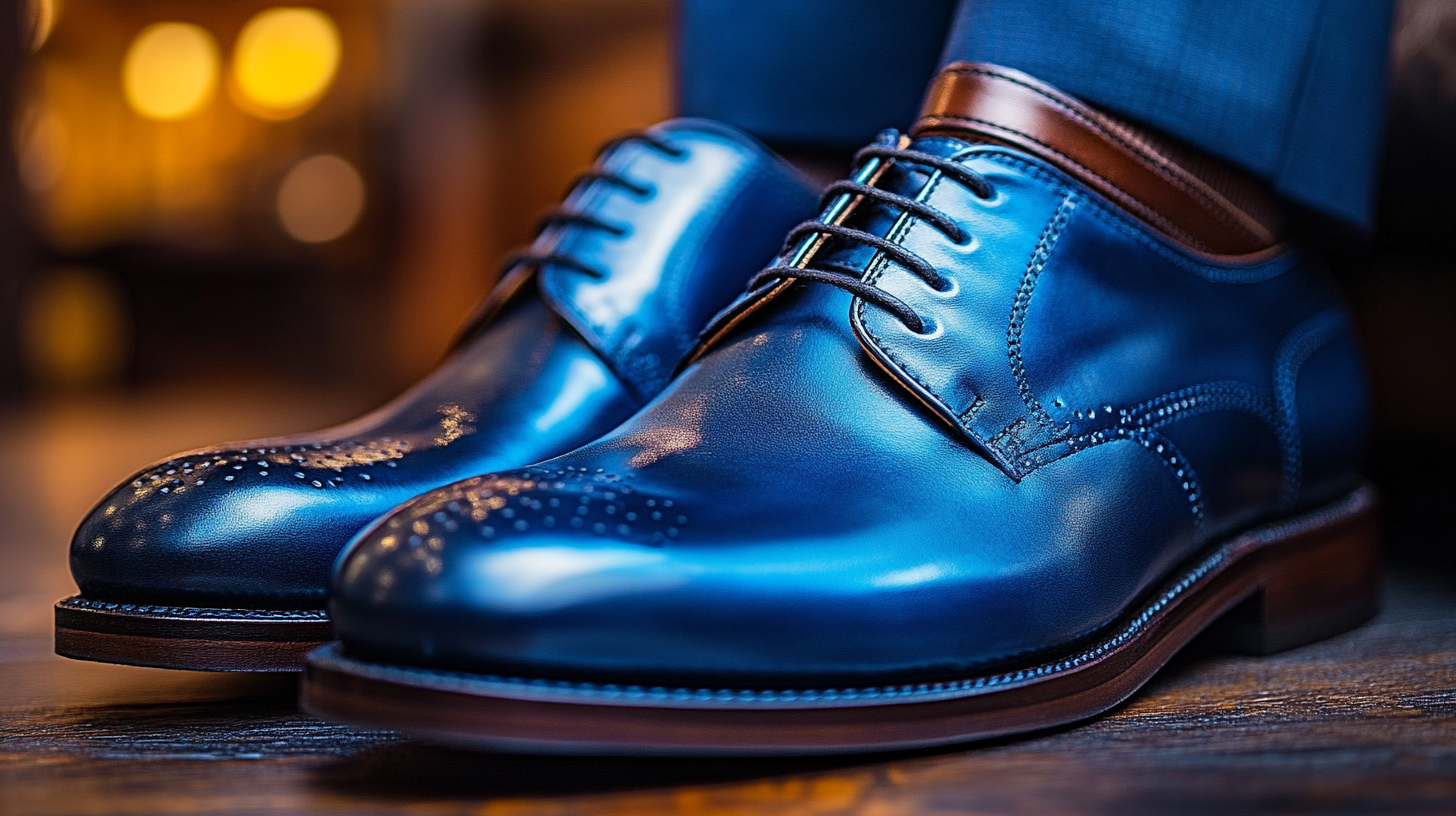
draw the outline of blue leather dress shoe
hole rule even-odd
[[[391,403],[353,422],[320,432],[188,451],[139,472],[98,504],[73,537],[70,566],[82,594],[57,604],[56,649],[63,656],[188,669],[298,670],[307,650],[328,639],[331,629],[323,605],[331,564],[348,539],[376,517],[421,492],[479,473],[530,464],[568,451],[612,429],[662,389],[708,319],[740,293],[747,279],[778,246],[784,229],[813,213],[817,195],[795,171],[741,132],[712,122],[679,119],[611,144],[526,251],[508,259],[506,273],[449,357],[430,375]]]
[[[1374,612],[1376,575],[1372,496],[1355,472],[1365,427],[1364,382],[1348,315],[1311,258],[1279,238],[1278,207],[1251,182],[1012,71],[958,63],[938,77],[912,139],[891,133],[860,153],[854,178],[831,185],[822,217],[791,230],[786,252],[708,327],[690,364],[661,396],[603,439],[537,467],[456,483],[414,499],[362,532],[339,559],[330,604],[340,641],[309,656],[302,701],[312,712],[478,746],[552,752],[751,753],[855,751],[939,744],[1045,727],[1087,717],[1124,700],[1197,633],[1218,621],[1225,644],[1258,653],[1289,647],[1354,626]]]

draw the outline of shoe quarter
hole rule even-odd
[[[714,132],[705,125],[700,129],[675,128],[668,137],[683,154],[673,157],[636,143],[623,146],[607,160],[607,168],[652,191],[643,197],[599,182],[568,202],[568,207],[620,227],[620,235],[600,230],[572,230],[558,248],[603,271],[601,279],[551,265],[540,273],[543,293],[644,400],[659,391],[683,355],[692,345],[703,322],[742,289],[749,273],[771,256],[788,227],[813,213],[815,194],[756,146]]]
[[[878,285],[907,302],[933,324],[924,335],[911,332],[886,313],[856,301],[853,318],[862,343],[886,369],[987,454],[1014,480],[1085,447],[1129,438],[1160,455],[1184,485],[1196,518],[1201,516],[1201,491],[1189,467],[1163,432],[1168,425],[1211,410],[1246,414],[1271,429],[1288,459],[1288,440],[1271,391],[1276,352],[1291,324],[1286,315],[1258,312],[1285,309],[1289,297],[1249,292],[1249,287],[1289,288],[1282,275],[1295,263],[1291,252],[1255,264],[1216,264],[1178,253],[1088,191],[1059,174],[1015,156],[988,149],[966,162],[990,180],[997,195],[983,203],[955,185],[930,183],[924,192],[926,201],[956,217],[975,236],[969,247],[957,247],[927,226],[908,218],[891,237],[924,256],[955,282],[948,293],[936,293],[905,270],[880,258],[870,275]]]
[[[881,256],[868,269],[864,279],[902,300],[926,321],[927,331],[917,334],[888,313],[856,298],[850,318],[861,343],[880,364],[930,408],[984,450],[1008,473],[1017,473],[1014,463],[990,445],[999,432],[1026,414],[1026,405],[1008,363],[1006,343],[1009,311],[1028,265],[1041,265],[1079,198],[1069,187],[1047,183],[1017,168],[978,157],[965,162],[988,179],[995,192],[989,200],[981,200],[964,188],[934,174],[917,197],[948,214],[965,227],[969,240],[959,245],[917,218],[903,217],[887,236],[929,261],[951,283],[947,291],[936,291],[908,270]]]

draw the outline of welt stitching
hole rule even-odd
[[[475,681],[560,692],[615,698],[672,701],[702,701],[785,702],[844,699],[917,698],[998,686],[1062,672],[1109,654],[1138,636],[1159,613],[1210,575],[1215,575],[1230,564],[1253,537],[1264,546],[1339,519],[1347,518],[1369,507],[1369,494],[1358,492],[1350,497],[1300,516],[1224,541],[1187,571],[1163,584],[1153,599],[1140,606],[1138,614],[1095,643],[1088,644],[1073,655],[1021,669],[1009,669],[990,674],[930,682],[857,686],[760,689],[749,688],[660,686],[543,679],[397,666],[370,666],[371,670],[391,677],[424,677],[458,681],[463,685]],[[324,649],[338,649],[336,644]]]
[[[1027,376],[1021,350],[1026,318],[1037,281],[1044,266],[1048,262],[1061,234],[1074,212],[1078,201],[1076,194],[1063,189],[1064,198],[1046,224],[1033,251],[1014,300],[1007,332],[1008,357],[1012,376],[1025,405],[1041,426],[1050,426],[1054,422],[1032,392]]]
[[[1240,541],[1236,538],[1224,544],[1139,609],[1138,615],[1097,643],[1090,644],[1068,657],[1034,666],[957,679],[916,683],[863,686],[757,689],[673,687],[630,684],[606,684],[589,681],[547,680],[499,675],[472,675],[464,672],[386,665],[376,670],[384,674],[403,677],[420,676],[466,682],[480,680],[490,683],[596,696],[672,701],[707,701],[782,702],[846,699],[917,698],[998,686],[1066,671],[1102,657],[1135,638],[1160,612],[1211,574],[1216,574],[1230,559]]]
[[[324,609],[279,610],[224,607],[195,607],[108,602],[77,596],[61,601],[62,608],[131,614],[158,615],[170,617],[203,618],[221,617],[254,620],[292,620],[321,621],[329,619]],[[319,592],[317,596],[322,599],[323,593]]]
[[[1287,430],[1286,449],[1284,459],[1283,489],[1280,499],[1280,508],[1284,509],[1295,504],[1302,486],[1302,436],[1299,424],[1297,397],[1297,383],[1300,370],[1312,355],[1334,339],[1344,325],[1343,315],[1339,309],[1329,309],[1306,320],[1294,328],[1282,343],[1276,358],[1274,382],[1276,408]]]
[[[960,74],[971,74],[990,77],[1009,82],[1033,92],[1069,115],[1122,146],[1133,154],[1138,163],[1152,171],[1161,178],[1202,202],[1227,224],[1245,232],[1249,237],[1260,238],[1244,225],[1239,223],[1223,210],[1217,201],[1168,171],[1164,163],[1157,161],[1148,161],[1143,146],[1130,142],[1120,134],[1110,130],[1040,89],[1008,76],[983,70],[954,72]]]

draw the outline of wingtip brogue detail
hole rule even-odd
[[[829,185],[820,218],[794,226],[781,254],[706,331],[692,361],[659,397],[605,436],[542,467],[619,479],[632,497],[573,531],[531,522],[537,513],[576,505],[585,493],[578,479],[535,480],[508,497],[514,476],[480,482],[511,527],[466,525],[385,556],[378,527],[341,556],[331,599],[341,643],[313,655],[302,689],[305,708],[356,722],[399,727],[485,747],[561,752],[825,752],[925,746],[1023,731],[1085,718],[1123,701],[1204,628],[1228,625],[1233,646],[1261,651],[1287,648],[1356,626],[1374,611],[1378,570],[1374,496],[1356,470],[1365,423],[1363,374],[1348,314],[1311,257],[1278,240],[1276,227],[1163,147],[1027,78],[998,69],[952,66],[939,83],[913,140],[889,131],[858,155],[853,177]],[[689,524],[655,546],[605,520],[666,497]],[[400,529],[436,529],[423,504],[399,511]]]
[[[561,454],[603,434],[660,391],[704,320],[740,292],[749,273],[776,250],[784,229],[812,213],[817,194],[798,173],[744,132],[703,120],[672,120],[610,144],[556,212],[547,215],[531,248],[507,258],[505,275],[436,370],[391,403],[359,420],[322,432],[192,451],[141,471],[108,495],[78,528],[71,546],[71,566],[84,602],[65,602],[56,609],[57,650],[66,656],[194,669],[296,668],[317,626],[285,625],[237,610],[321,609],[333,560],[353,535],[387,510],[431,489],[486,471],[526,465]],[[218,625],[199,629],[199,614]]]

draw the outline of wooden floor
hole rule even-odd
[[[922,753],[805,760],[602,760],[474,754],[418,744],[393,733],[356,731],[297,714],[292,680],[273,677],[205,675],[79,663],[54,657],[47,631],[49,602],[67,591],[64,537],[91,500],[141,462],[207,439],[292,430],[348,412],[347,401],[296,400],[271,413],[259,403],[231,400],[204,420],[158,397],[141,405],[132,403],[11,416],[0,421],[0,446],[14,454],[0,465],[0,519],[12,536],[0,544],[0,814],[231,813],[709,814],[1192,813],[1456,813],[1456,581],[1448,574],[1396,569],[1388,582],[1386,607],[1376,621],[1348,635],[1271,658],[1227,657],[1194,647],[1123,708],[1087,724],[1013,740]],[[48,461],[68,456],[91,464],[74,472]]]

